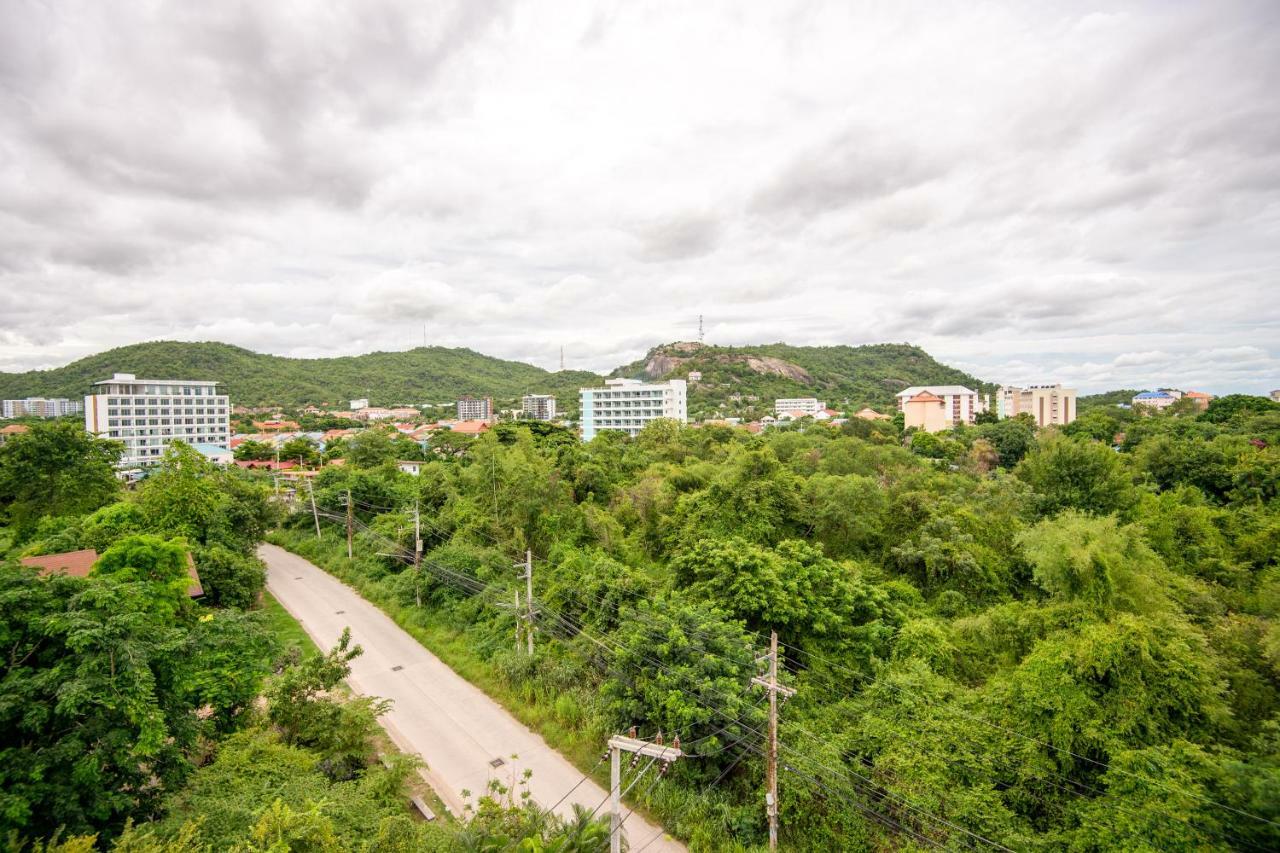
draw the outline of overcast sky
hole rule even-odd
[[[1259,392],[1280,387],[1280,1],[1047,2],[537,2],[167,2],[0,0],[0,370],[50,367],[117,345],[151,339],[220,340],[279,355],[309,356],[406,349],[424,340],[556,368],[563,345],[567,367],[606,371],[660,342],[695,338],[700,313],[710,344],[911,342],[992,382],[1065,381],[1085,391],[1160,385]]]

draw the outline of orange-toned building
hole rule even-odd
[[[904,427],[917,429],[932,433],[950,429],[955,423],[950,409],[944,399],[926,390],[922,390],[900,402],[904,416]]]

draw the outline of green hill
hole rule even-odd
[[[467,349],[422,347],[402,352],[378,352],[350,357],[301,359],[262,354],[222,343],[161,341],[131,345],[90,356],[60,368],[22,373],[0,373],[0,397],[52,396],[73,398],[84,395],[91,384],[121,371],[145,378],[193,378],[218,380],[234,404],[298,406],[308,404],[343,404],[350,399],[368,396],[373,405],[448,401],[465,394],[509,400],[528,392],[557,394],[563,406],[576,401],[578,387],[599,383],[599,375],[583,371],[549,372],[535,366],[489,357]]]
[[[601,376],[585,371],[548,372],[536,366],[489,357],[467,349],[423,347],[401,352],[378,352],[348,357],[303,359],[274,356],[216,342],[195,343],[159,341],[121,347],[50,370],[0,374],[0,397],[52,396],[81,397],[92,383],[122,371],[146,378],[194,378],[218,380],[235,404],[298,406],[309,404],[343,405],[350,399],[368,396],[373,405],[451,401],[462,395],[490,396],[507,403],[527,392],[556,394],[561,411],[575,412],[579,387],[601,384]],[[983,391],[992,389],[964,372],[942,365],[916,346],[893,344],[859,346],[801,347],[778,344],[743,347],[712,347],[690,342],[657,346],[641,360],[614,370],[612,375],[648,379],[683,378],[691,371],[702,371],[702,380],[690,383],[690,417],[695,418],[725,414],[757,416],[771,410],[775,397],[817,396],[836,408],[892,408],[894,393],[911,384],[963,384]]]
[[[870,406],[884,412],[892,410],[896,392],[916,384],[959,384],[990,393],[995,387],[959,370],[941,364],[919,347],[906,344],[879,344],[859,346],[791,346],[783,343],[738,347],[707,346],[694,342],[681,342],[655,347],[642,359],[614,370],[611,376],[650,379],[684,378],[692,371],[701,372],[701,379],[690,383],[689,412],[691,418],[712,416],[716,414],[756,416],[772,410],[774,398],[814,395],[834,408],[845,410]]]

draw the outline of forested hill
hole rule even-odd
[[[894,394],[906,387],[919,384],[960,384],[982,391],[994,391],[995,386],[939,362],[919,347],[906,344],[878,344],[858,346],[793,346],[782,343],[737,347],[707,346],[692,341],[656,346],[641,360],[616,369],[613,376],[650,379],[683,378],[691,371],[701,372],[701,380],[690,383],[690,416],[709,415],[716,412],[757,414],[771,408],[775,397],[816,396],[838,410],[871,406],[884,411],[894,405]],[[750,397],[758,398],[753,408]]]
[[[263,354],[223,343],[158,341],[119,347],[51,370],[0,374],[0,397],[9,398],[32,396],[80,397],[92,383],[122,371],[143,378],[217,379],[236,404],[269,405],[340,404],[366,395],[374,405],[449,401],[467,393],[507,401],[528,392],[556,394],[562,410],[575,410],[578,388],[600,384],[601,376],[585,371],[550,372],[529,364],[498,359],[466,349],[423,347],[401,352],[378,352],[349,357],[302,359]],[[702,371],[702,381],[690,383],[690,415],[738,414],[757,415],[770,410],[775,397],[818,396],[837,408],[892,407],[894,393],[911,384],[961,384],[987,391],[992,387],[961,371],[939,363],[920,348],[903,344],[809,347],[774,344],[744,347],[719,347],[677,342],[652,349],[644,359],[616,369],[611,375],[652,379],[685,377],[690,371]]]
[[[563,400],[576,399],[578,387],[599,383],[599,375],[582,371],[549,372],[532,365],[493,358],[467,349],[421,347],[401,352],[378,352],[352,357],[298,359],[258,353],[224,343],[160,341],[131,345],[90,356],[60,368],[22,373],[0,373],[0,397],[52,396],[79,397],[94,383],[118,372],[132,373],[141,378],[182,378],[218,380],[235,404],[266,405],[336,404],[367,395],[374,405],[449,401],[464,394],[509,399],[529,392],[558,394]]]

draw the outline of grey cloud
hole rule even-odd
[[[764,215],[792,215],[808,218],[914,187],[944,175],[948,167],[942,159],[927,155],[910,140],[891,137],[872,127],[863,126],[848,129],[817,146],[798,155],[771,181],[758,190],[750,201],[749,209],[754,213]]]
[[[714,217],[703,215],[686,215],[671,217],[653,222],[639,229],[637,235],[642,242],[636,257],[647,262],[682,260],[704,256],[714,251],[719,241],[720,225]]]

